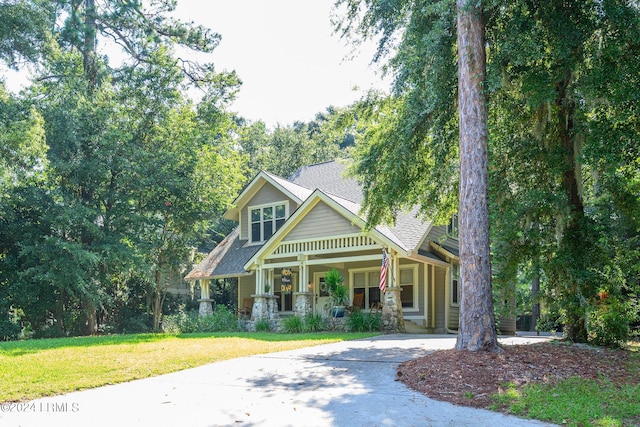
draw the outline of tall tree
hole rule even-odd
[[[627,88],[637,82],[637,47],[640,33],[638,4],[621,1],[554,1],[543,4],[524,0],[507,3],[482,2],[486,19],[486,44],[490,51],[485,89],[489,103],[490,185],[493,249],[498,265],[499,286],[504,289],[514,283],[513,276],[529,265],[540,265],[545,279],[543,289],[559,303],[567,337],[576,341],[597,340],[598,331],[588,326],[603,322],[607,312],[621,307],[620,318],[628,318],[629,310],[617,302],[638,294],[635,276],[621,274],[620,242],[635,241],[636,234],[625,227],[625,239],[610,238],[615,217],[637,224],[638,193],[633,192],[637,182],[637,121],[638,101]],[[456,92],[455,80],[456,52],[454,1],[344,1],[346,18],[337,29],[367,37],[380,34],[382,56],[390,48],[396,49],[389,63],[396,76],[395,99],[367,105],[374,124],[366,131],[367,145],[358,149],[359,163],[355,169],[365,182],[365,207],[372,221],[392,220],[396,210],[419,203],[426,214],[438,207],[446,214],[452,210],[456,173],[453,169]],[[602,291],[613,296],[609,305],[600,302]]]
[[[495,351],[499,349],[494,318],[492,295],[488,201],[488,151],[487,104],[484,92],[484,87],[486,76],[486,63],[483,9],[480,2],[466,0],[457,0],[458,94],[460,161],[459,221],[461,294],[459,328],[456,349],[475,351],[482,350]]]
[[[62,0],[53,2],[54,23],[63,23],[62,27],[52,26],[56,40],[37,67],[37,82],[28,93],[31,103],[42,117],[48,150],[46,180],[35,185],[25,182],[12,194],[9,226],[1,235],[12,239],[2,263],[16,273],[11,296],[20,297],[19,290],[29,290],[23,299],[14,299],[36,327],[46,327],[50,317],[60,333],[95,333],[98,309],[107,311],[111,296],[106,292],[113,278],[131,271],[147,273],[161,307],[162,289],[179,275],[179,268],[190,256],[188,247],[198,243],[200,233],[239,188],[243,163],[233,149],[233,123],[224,108],[240,86],[234,73],[216,73],[211,64],[198,64],[175,56],[177,44],[200,52],[212,52],[220,37],[207,29],[176,21],[168,15],[176,5],[172,0],[148,3],[125,1]],[[128,58],[114,67],[98,51],[99,43],[114,43],[122,47]],[[187,85],[197,85],[204,94],[196,114],[196,107],[184,99]]]
[[[373,104],[368,110],[372,129],[364,135],[371,138],[359,152],[359,164],[355,171],[363,178],[365,190],[365,206],[370,222],[392,221],[398,210],[418,204],[426,215],[439,214],[441,219],[451,213],[456,198],[453,169],[456,165],[455,135],[452,131],[459,124],[459,194],[462,296],[460,310],[460,324],[457,349],[498,351],[493,309],[489,236],[487,146],[488,141],[486,100],[484,92],[485,66],[483,7],[472,2],[458,1],[457,10],[453,2],[397,1],[340,1],[347,5],[347,17],[340,28],[347,34],[359,31],[365,38],[381,31],[379,55],[383,54],[396,32],[403,32],[402,39],[390,64],[397,70],[396,89],[398,100]],[[455,39],[457,33],[457,58],[452,53]],[[456,118],[456,106],[459,113],[459,122]],[[364,2],[365,10],[359,9]]]

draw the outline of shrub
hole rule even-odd
[[[589,315],[588,332],[588,341],[593,344],[601,346],[606,346],[621,347],[625,345],[630,335],[630,320],[629,311],[625,305],[613,298],[609,302],[598,305],[594,311]]]
[[[221,305],[215,307],[214,312],[210,315],[202,317],[195,311],[187,312],[181,311],[174,315],[163,316],[162,328],[165,333],[176,334],[184,333],[205,332],[234,331],[238,329],[236,317],[230,309]]]
[[[255,321],[255,328],[257,332],[268,332],[272,329],[271,328],[269,321],[266,319],[260,319]]]
[[[368,313],[364,312],[360,310],[354,310],[350,315],[347,321],[348,328],[353,332],[365,332],[380,331],[382,323],[380,314]]]
[[[199,317],[198,332],[202,332],[237,331],[238,326],[235,314],[228,308],[222,305],[217,305],[212,314],[204,317]]]
[[[286,333],[298,333],[302,332],[304,327],[304,323],[302,318],[296,315],[288,317],[282,319],[282,325]]]
[[[13,340],[17,339],[21,331],[20,325],[8,319],[0,319],[0,341],[4,341]]]
[[[305,317],[303,331],[306,332],[317,332],[322,331],[327,329],[326,325],[324,320],[320,314],[314,313],[316,314],[310,314]]]

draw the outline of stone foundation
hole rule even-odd
[[[293,295],[295,303],[294,310],[294,314],[304,319],[307,315],[312,314],[312,306],[311,304],[314,293],[304,292],[302,293],[294,293]]]
[[[384,297],[384,301],[382,309],[382,329],[384,333],[392,334],[393,333],[404,333],[405,331],[404,321],[400,296],[401,288],[399,287],[387,287]]]
[[[212,299],[200,299],[198,300],[199,304],[199,316],[201,317],[205,317],[209,315],[213,314]]]

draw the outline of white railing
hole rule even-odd
[[[311,239],[300,241],[282,241],[272,253],[272,257],[279,257],[296,255],[304,253],[308,255],[313,254],[319,254],[331,252],[346,252],[380,248],[380,245],[374,241],[371,237],[363,235],[350,235],[338,237]]]

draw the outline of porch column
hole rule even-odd
[[[399,256],[388,249],[389,265],[389,273],[387,279],[387,285],[384,297],[382,312],[383,331],[386,333],[404,333],[405,330],[400,293],[402,289],[399,286]]]
[[[199,305],[199,316],[204,317],[213,313],[212,303],[212,299],[210,299],[210,280],[202,279],[201,282],[201,293],[199,301],[198,299]]]
[[[303,318],[312,312],[311,304],[313,292],[308,288],[309,276],[308,266],[306,265],[307,255],[300,254],[298,257],[300,269],[300,276],[298,286],[298,291],[293,294],[295,303],[294,307],[294,311],[296,315]]]

